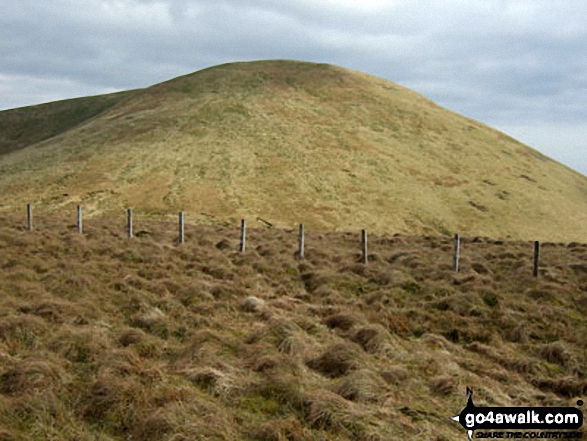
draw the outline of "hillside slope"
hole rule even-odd
[[[0,112],[0,156],[35,144],[58,135],[75,127],[99,115],[107,109],[118,103],[133,92],[123,92],[105,95],[79,98],[9,110]]]
[[[301,440],[466,440],[465,430],[449,418],[465,407],[465,387],[473,388],[477,405],[512,406],[574,406],[587,392],[587,245],[544,243],[539,278],[532,278],[532,243],[466,237],[460,274],[451,272],[451,242],[448,237],[392,235],[372,236],[369,265],[358,263],[358,234],[308,232],[305,260],[295,259],[296,231],[272,229],[250,230],[247,252],[238,252],[238,228],[188,225],[186,245],[174,245],[176,225],[149,221],[137,222],[135,239],[125,238],[124,217],[88,219],[84,237],[77,234],[65,218],[38,218],[36,232],[25,232],[20,217],[0,215],[0,438],[4,440],[205,440],[216,439],[268,441]]]
[[[205,223],[235,223],[240,217],[261,218],[277,226],[290,227],[302,221],[312,228],[348,230],[362,228],[378,231],[450,234],[454,232],[544,240],[583,240],[587,235],[587,178],[486,126],[446,110],[419,95],[390,82],[331,65],[284,61],[265,61],[217,66],[128,94],[121,101],[82,123],[20,150],[0,156],[0,211],[7,212],[21,210],[27,201],[46,211],[74,210],[75,205],[82,202],[88,215],[120,211],[127,205],[146,216],[166,216],[184,209],[194,221]],[[0,112],[0,127],[5,120],[9,112]]]

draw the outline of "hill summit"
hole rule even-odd
[[[482,124],[442,108],[414,92],[383,79],[331,65],[279,60],[224,64],[142,89],[110,95],[83,98],[0,112],[0,212],[21,211],[27,201],[48,212],[71,210],[81,202],[87,215],[120,212],[127,206],[148,217],[170,216],[183,209],[192,223],[235,223],[240,218],[259,219],[282,228],[304,222],[309,228],[346,230],[364,228],[380,232],[432,233],[507,236],[524,239],[582,241],[587,235],[587,178],[505,135]]]

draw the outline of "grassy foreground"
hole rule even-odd
[[[78,236],[71,221],[37,215],[35,232],[26,232],[21,217],[0,216],[0,440],[381,440],[401,439],[452,440],[465,439],[465,432],[449,418],[465,406],[465,386],[474,388],[477,405],[572,405],[587,393],[587,244],[544,243],[539,279],[531,278],[532,243],[468,237],[463,242],[461,273],[451,272],[451,238],[440,236],[370,235],[370,264],[359,264],[359,233],[307,233],[306,259],[296,259],[296,231],[270,228],[249,230],[247,252],[238,253],[238,227],[188,225],[185,246],[175,244],[176,224],[136,219],[134,240],[125,238],[124,218],[97,217],[86,222],[84,236]]]
[[[240,218],[262,218],[281,228],[292,228],[301,221],[314,229],[345,231],[364,228],[380,232],[393,230],[411,234],[450,234],[456,231],[469,234],[532,240],[584,241],[587,236],[587,178],[509,137],[482,124],[442,108],[418,94],[383,79],[331,65],[275,60],[217,66],[143,89],[119,94],[86,98],[0,112],[0,213],[20,212],[26,202],[60,214],[82,202],[87,216],[116,213],[130,205],[157,220],[182,209],[191,215],[194,222],[219,225],[236,223]]]

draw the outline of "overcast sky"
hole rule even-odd
[[[377,75],[413,89],[445,107],[495,127],[587,175],[587,2],[581,0],[282,0],[0,0],[0,110],[66,98],[144,87],[207,67],[225,62],[275,58],[327,62]]]

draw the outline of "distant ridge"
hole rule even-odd
[[[587,237],[587,178],[509,137],[482,124],[442,108],[418,94],[383,79],[331,65],[281,60],[219,65],[140,90],[64,101],[0,112],[0,212],[18,212],[29,201],[40,211],[72,213],[75,205],[83,203],[86,215],[120,212],[127,206],[148,217],[170,216],[183,209],[192,223],[234,223],[241,218],[261,218],[278,227],[292,227],[302,221],[311,229],[394,231],[421,234],[468,234],[557,241],[585,241]]]

